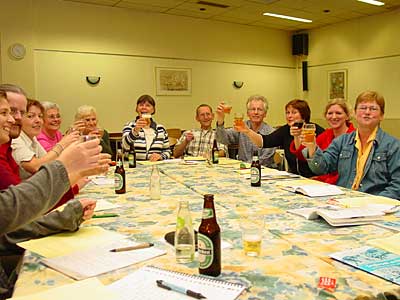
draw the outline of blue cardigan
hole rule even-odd
[[[377,195],[384,196],[396,199],[400,199],[400,141],[386,133],[380,128],[379,128],[370,153],[365,166],[364,173],[359,186],[359,191]],[[357,131],[348,134],[344,134],[333,140],[330,146],[324,151],[318,148],[313,158],[308,160],[309,167],[315,174],[324,174],[338,171],[339,176],[337,185],[351,189],[356,173],[356,167],[358,152],[355,146],[355,136]]]

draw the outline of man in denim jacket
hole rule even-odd
[[[385,103],[384,98],[376,92],[371,91],[367,91],[360,94],[357,98],[355,106],[355,115],[358,125],[357,131],[343,135],[334,140],[325,152],[318,148],[314,143],[302,143],[307,147],[305,153],[309,157],[308,162],[310,169],[316,174],[323,174],[338,171],[339,175],[337,185],[376,195],[384,196],[396,199],[400,199],[400,141],[384,132],[379,126],[381,121],[383,120]]]

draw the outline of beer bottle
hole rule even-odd
[[[214,138],[212,150],[212,163],[214,164],[218,164],[219,160],[219,151],[217,146],[217,142]]]
[[[136,154],[133,143],[130,147],[129,153],[128,154],[128,158],[129,168],[136,168]]]
[[[220,228],[217,223],[214,205],[214,195],[210,194],[206,194],[204,197],[204,203],[201,223],[198,232],[198,247],[199,273],[202,274],[217,277],[221,272],[221,243]]]
[[[114,174],[114,183],[115,193],[120,194],[122,194],[126,192],[125,173],[124,167],[123,164],[123,157],[122,150],[119,149],[117,152],[117,161],[116,168]]]
[[[258,152],[256,149],[253,154],[253,157],[251,167],[251,186],[257,187],[261,186],[261,165],[258,156]]]

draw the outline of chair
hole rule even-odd
[[[274,161],[276,165],[277,165],[279,170],[284,171],[288,171],[288,164],[285,157],[283,149],[276,149],[274,156]]]
[[[180,138],[182,133],[181,129],[177,128],[170,128],[165,130],[167,131],[169,137],[170,137],[178,139]]]
[[[228,147],[228,154],[227,152],[226,156],[232,159],[237,159],[238,152],[239,146],[238,144],[229,144]]]

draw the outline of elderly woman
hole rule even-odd
[[[284,149],[285,157],[288,163],[289,172],[296,174],[299,174],[305,177],[310,177],[314,175],[309,168],[306,161],[298,160],[296,156],[290,152],[290,145],[293,140],[293,137],[290,132],[292,126],[297,126],[298,121],[310,123],[311,111],[308,104],[305,100],[295,99],[287,103],[285,107],[285,111],[287,124],[283,125],[273,132],[267,135],[261,135],[246,126],[240,127],[235,126],[234,129],[242,132],[249,137],[251,141],[259,147],[267,148],[274,147],[280,147]],[[318,135],[324,131],[323,128],[316,124],[316,134]]]
[[[61,152],[79,137],[77,132],[69,134],[64,137],[48,152],[41,146],[36,137],[41,133],[43,122],[44,108],[39,101],[29,99],[28,101],[26,114],[23,116],[21,121],[22,125],[22,131],[19,137],[12,140],[11,148],[13,149],[12,154],[15,160],[20,166],[22,171],[26,171],[21,173],[21,178],[25,179],[25,178],[29,177],[34,173],[44,164],[57,158]]]
[[[113,154],[109,138],[109,133],[104,129],[98,128],[98,122],[96,109],[92,106],[86,105],[78,107],[77,111],[75,115],[75,124],[79,124],[80,120],[84,125],[81,130],[82,134],[87,135],[94,135],[98,136],[100,140],[100,144],[102,147],[102,153],[107,153],[111,155]]]
[[[311,157],[308,161],[311,170],[317,174],[324,174],[337,171],[339,175],[337,185],[376,195],[390,197],[396,199],[400,199],[400,144],[399,140],[385,133],[380,127],[380,122],[384,119],[385,102],[383,97],[375,91],[365,91],[357,97],[355,105],[355,117],[358,125],[358,129],[351,133],[342,135],[334,140],[328,148],[324,151],[319,148],[315,142],[307,143],[303,143],[307,148],[303,153]]]
[[[37,137],[38,141],[42,146],[48,153],[53,147],[55,147],[57,143],[61,141],[63,135],[60,130],[61,120],[62,122],[59,107],[57,104],[50,102],[45,101],[41,103],[44,108],[43,119],[43,125],[41,133]]]
[[[324,115],[330,128],[328,128],[316,138],[316,144],[323,150],[329,147],[329,146],[334,139],[343,134],[353,132],[355,129],[353,125],[350,121],[351,115],[351,110],[346,101],[340,98],[336,98],[329,101],[325,109]],[[306,147],[301,144],[301,128],[297,128],[293,126],[291,128],[291,133],[294,137],[294,141],[292,141],[290,148],[291,152],[297,156],[297,158],[304,161],[305,159],[301,151]],[[332,173],[311,177],[314,179],[332,184],[336,184],[338,177],[338,172],[332,172]]]
[[[131,146],[134,146],[136,153],[137,160],[146,160],[155,161],[167,159],[171,158],[171,151],[169,145],[168,134],[165,128],[161,125],[156,123],[151,117],[155,112],[155,101],[150,95],[143,95],[138,98],[136,108],[136,112],[138,115],[136,119],[126,124],[123,129],[122,145],[125,150],[129,150]]]

